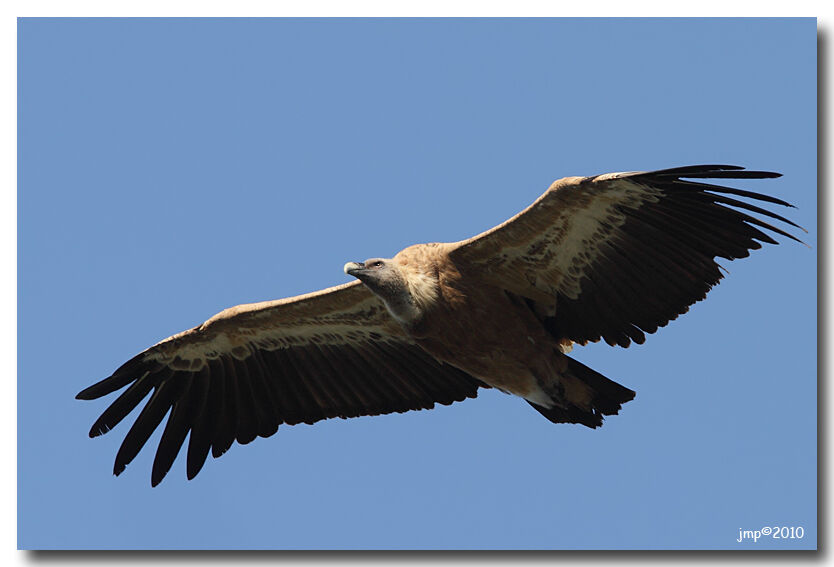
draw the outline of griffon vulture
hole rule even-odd
[[[745,257],[762,242],[777,243],[763,229],[799,241],[787,232],[748,213],[755,213],[798,227],[788,219],[737,197],[784,206],[792,205],[765,195],[706,183],[702,180],[774,178],[780,174],[724,165],[703,165],[648,172],[631,172],[559,179],[527,209],[496,227],[462,242],[417,244],[390,258],[345,263],[344,271],[358,280],[301,296],[228,308],[196,327],[167,338],[128,361],[107,378],[79,392],[77,399],[96,399],[126,387],[90,428],[91,438],[106,433],[151,394],[118,450],[113,472],[120,475],[168,413],[152,469],[152,486],[161,482],[188,436],[187,477],[194,478],[210,453],[218,458],[236,441],[243,444],[274,434],[280,425],[424,409],[476,397],[479,388],[493,387],[520,397],[553,423],[576,423],[595,428],[636,394],[567,356],[571,346],[601,340],[627,348],[685,312],[723,278],[715,257],[730,259]]]

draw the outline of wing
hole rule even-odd
[[[652,333],[686,311],[723,278],[715,257],[731,259],[749,256],[749,250],[761,248],[760,242],[777,243],[764,229],[797,241],[796,237],[749,214],[756,213],[800,228],[788,219],[736,197],[791,207],[781,200],[753,192],[703,183],[700,179],[747,179],[780,177],[777,173],[744,170],[738,166],[703,165],[648,172],[616,173],[584,178],[577,177],[558,180],[526,210],[487,232],[458,244],[449,255],[459,267],[524,299],[551,333],[562,341],[584,344],[604,339],[608,344],[626,347],[633,341],[643,344],[646,333]]]
[[[312,423],[331,417],[345,418],[431,408],[437,403],[446,405],[476,395],[480,382],[454,367],[442,364],[410,342],[390,317],[382,303],[358,281],[303,296],[230,308],[192,329],[166,339],[123,364],[114,374],[77,394],[78,399],[94,399],[127,387],[90,428],[91,438],[110,431],[150,393],[150,397],[124,439],[115,459],[114,474],[119,475],[137,454],[165,416],[169,414],[153,464],[152,485],[158,484],[168,471],[188,435],[187,476],[191,480],[203,466],[210,449],[214,458],[223,454],[235,440],[243,444],[274,434],[280,424]]]

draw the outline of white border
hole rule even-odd
[[[6,181],[0,194],[0,260],[6,269],[0,282],[4,304],[0,344],[4,386],[3,407],[0,413],[5,462],[0,471],[3,489],[0,493],[0,507],[3,511],[1,561],[8,566],[35,562],[116,563],[122,560],[109,554],[101,556],[48,556],[17,551],[16,444],[17,317],[16,254],[17,239],[16,116],[16,63],[17,17],[120,16],[169,17],[192,16],[212,17],[245,16],[252,17],[275,16],[442,16],[449,17],[472,16],[488,17],[507,16],[543,17],[590,16],[791,16],[818,17],[821,30],[829,30],[831,7],[817,1],[765,2],[733,2],[726,0],[701,0],[695,5],[644,0],[577,2],[563,3],[532,0],[494,1],[425,0],[419,3],[370,0],[298,2],[247,0],[207,0],[203,2],[147,0],[141,3],[86,0],[71,2],[51,0],[34,2],[12,1],[1,6],[0,31],[0,75],[3,79],[2,150],[0,154],[0,171]],[[515,563],[519,561],[539,563],[583,564],[609,562],[670,562],[685,555],[670,556],[664,553],[651,557],[622,554],[591,555],[580,561],[575,555],[552,554],[543,556],[518,555],[442,556],[424,555],[406,556],[409,563]],[[311,561],[303,556],[228,556],[224,554],[213,560],[204,555],[128,556],[130,564],[211,563],[293,563],[341,562],[346,560],[333,555]],[[787,563],[799,558],[789,555],[773,554],[769,556],[734,556],[744,562]],[[686,563],[729,563],[729,556],[689,555]],[[392,562],[392,557],[386,554],[382,557],[347,557],[350,562]],[[828,338],[820,347],[831,353],[834,341]],[[828,534],[819,533],[820,545],[832,543]],[[820,124],[821,131],[830,131],[830,118],[827,114],[826,124]],[[831,407],[832,387],[827,387],[828,399],[821,401]],[[831,152],[827,151],[818,157],[831,163]],[[830,308],[820,321],[830,321]],[[828,180],[820,179],[820,187],[829,187]],[[827,250],[831,242],[824,242],[819,250]],[[821,503],[821,510],[830,510],[828,503]],[[830,554],[824,554],[823,563],[830,562]],[[820,529],[827,527],[827,522],[819,522]],[[829,58],[819,55],[827,65]],[[830,208],[833,200],[825,199]]]

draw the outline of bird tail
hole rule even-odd
[[[595,428],[602,425],[604,415],[616,415],[623,405],[635,397],[635,392],[615,382],[572,358],[565,356],[567,367],[560,375],[559,396],[552,396],[553,406],[549,408],[528,401],[536,410],[553,423],[579,423],[591,428]]]

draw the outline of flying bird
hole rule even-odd
[[[663,327],[705,296],[723,277],[715,258],[740,259],[765,243],[778,243],[766,231],[800,242],[796,237],[759,217],[766,217],[802,229],[788,219],[753,203],[793,206],[763,194],[711,184],[703,180],[775,178],[781,174],[727,165],[701,165],[646,172],[628,172],[558,179],[527,209],[488,231],[462,242],[412,245],[392,257],[345,263],[344,272],[357,280],[302,296],[230,307],[193,328],[167,338],[130,359],[107,378],[79,392],[77,399],[93,400],[125,388],[90,428],[91,438],[110,431],[151,394],[117,451],[113,474],[120,475],[168,414],[152,467],[151,484],[162,481],[188,437],[186,470],[189,480],[199,473],[209,453],[218,458],[232,446],[275,434],[279,426],[423,409],[476,397],[479,388],[495,388],[522,398],[551,422],[581,424],[594,429],[636,394],[568,356],[573,345],[599,341],[626,347]]]

